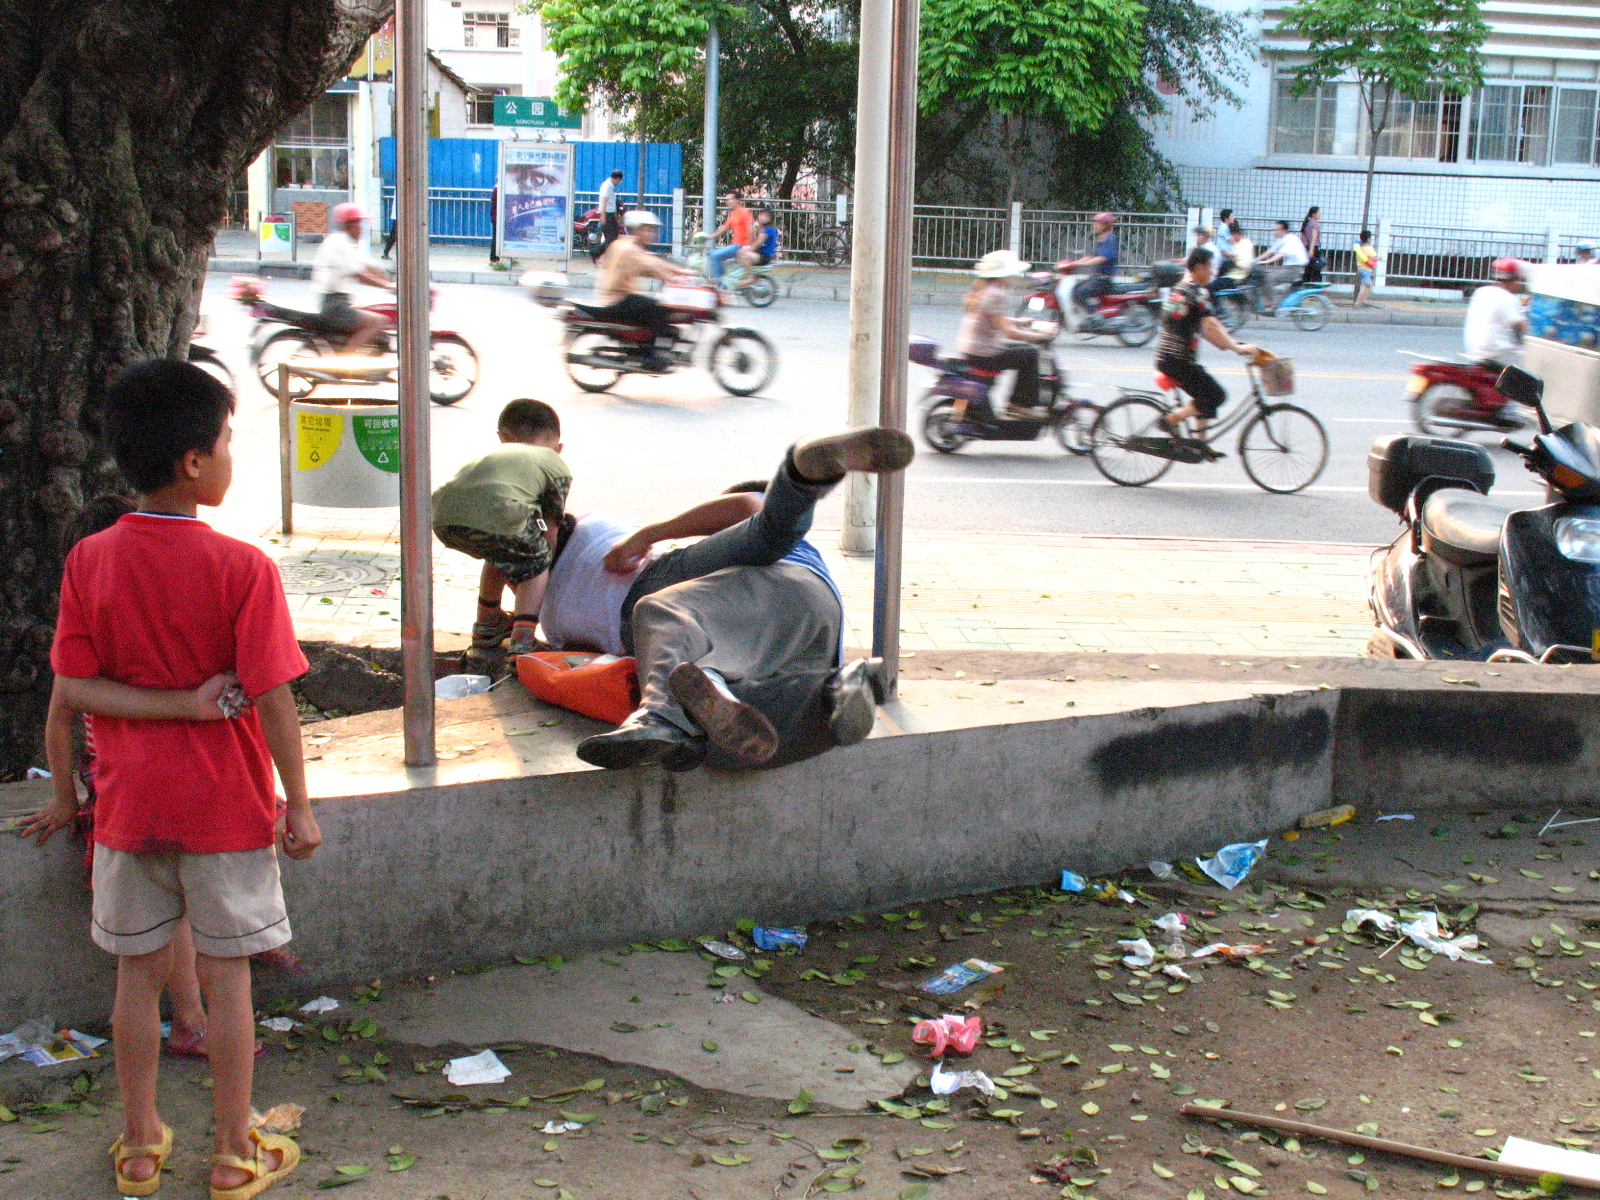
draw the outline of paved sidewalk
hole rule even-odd
[[[1362,654],[1371,628],[1362,585],[1367,547],[1339,544],[1264,543],[1019,534],[939,535],[907,534],[902,625],[903,650],[1118,651],[1340,656]],[[399,636],[398,529],[394,517],[320,516],[301,509],[296,536],[286,541],[257,517],[221,518],[217,526],[260,543],[279,563],[301,637],[395,645]],[[435,544],[435,625],[441,635],[465,635],[474,616],[478,564]],[[839,551],[836,530],[812,533],[842,589],[852,645],[871,644],[872,559],[846,557]]]

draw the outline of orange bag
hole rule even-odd
[[[631,657],[617,658],[598,664],[592,661],[603,656],[586,652],[546,651],[517,656],[517,674],[520,681],[540,700],[613,724],[619,724],[638,707],[639,695],[635,659]]]

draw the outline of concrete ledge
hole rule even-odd
[[[781,770],[744,774],[595,771],[576,761],[570,748],[597,725],[510,690],[441,705],[440,766],[421,773],[401,766],[397,713],[375,713],[307,727],[308,758],[326,844],[312,862],[283,864],[297,948],[313,971],[295,989],[401,975],[720,929],[739,917],[798,922],[1054,878],[1062,867],[1101,873],[1276,833],[1302,814],[1340,800],[1407,808],[1524,803],[1534,767],[1540,796],[1556,803],[1593,798],[1600,745],[1600,696],[1586,690],[1555,694],[1496,677],[1493,690],[1451,689],[1418,675],[1371,663],[1357,689],[1303,679],[1069,681],[1065,678],[909,680],[868,743]],[[61,1021],[102,1017],[109,1007],[112,961],[89,943],[80,847],[58,841],[43,852],[14,840],[0,845],[0,932],[9,968],[0,980],[0,1024],[47,1011]],[[8,811],[27,809],[34,797],[17,787],[0,797]]]

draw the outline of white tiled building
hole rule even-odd
[[[1485,0],[1482,14],[1492,30],[1484,46],[1485,84],[1469,96],[1430,94],[1398,101],[1389,128],[1379,139],[1372,219],[1445,228],[1600,235],[1600,4],[1578,0]],[[1358,89],[1354,83],[1330,84],[1301,98],[1292,95],[1290,71],[1305,45],[1276,30],[1287,4],[1210,0],[1214,7],[1239,14],[1260,40],[1260,59],[1252,64],[1242,109],[1223,107],[1198,121],[1182,104],[1156,125],[1158,148],[1176,165],[1190,203],[1299,222],[1309,204],[1319,204],[1330,221],[1359,221],[1368,147]]]

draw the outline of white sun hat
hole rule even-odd
[[[974,272],[979,278],[998,279],[1020,275],[1030,270],[1031,264],[1020,259],[1016,253],[1008,249],[1001,249],[986,254],[975,263]]]

